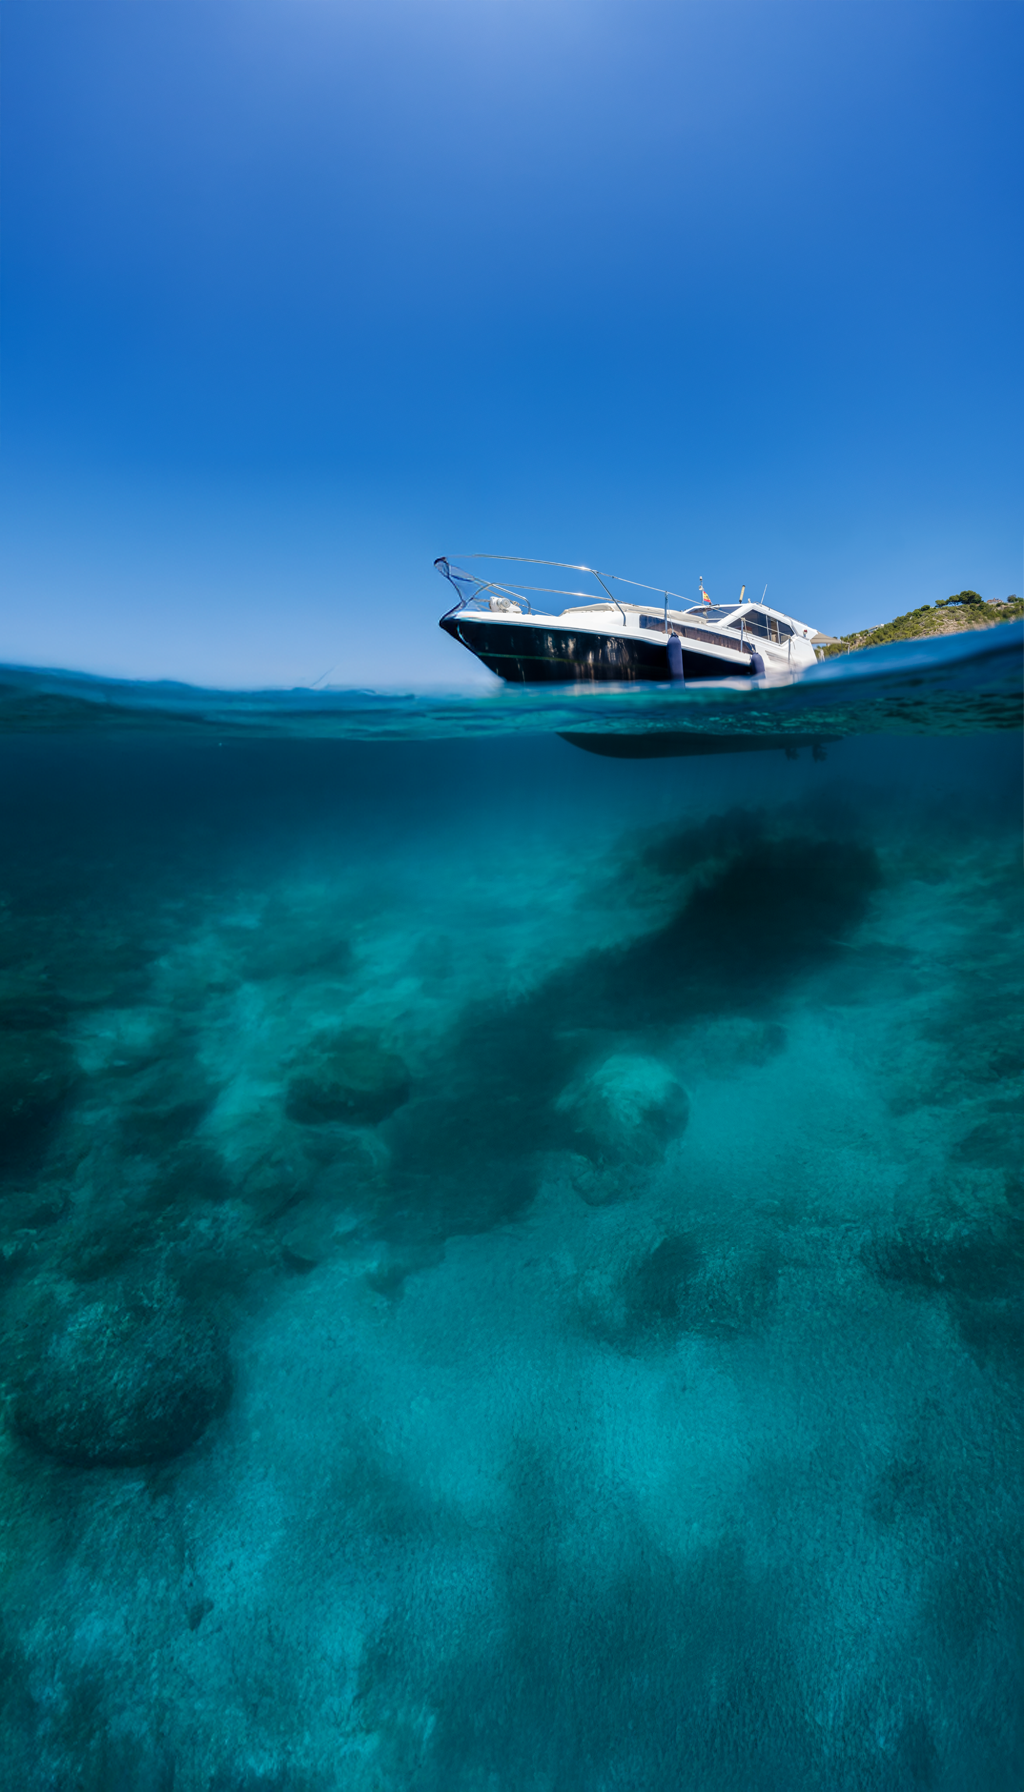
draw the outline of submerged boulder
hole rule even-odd
[[[20,1363],[15,1373],[13,1421],[17,1431],[60,1460],[78,1466],[136,1466],[175,1457],[196,1441],[228,1399],[231,1371],[221,1335],[211,1318],[165,1283],[143,1290],[114,1281],[51,1290],[39,1299],[21,1329]]]
[[[286,1110],[290,1118],[306,1125],[337,1121],[355,1125],[378,1124],[408,1100],[411,1076],[402,1058],[384,1046],[378,1034],[368,1029],[352,1029],[333,1035],[312,1047],[297,1074],[292,1077],[288,1087]]]
[[[660,1158],[669,1142],[685,1130],[689,1116],[689,1097],[672,1072],[662,1061],[646,1055],[622,1053],[611,1056],[563,1089],[554,1106],[567,1129],[570,1148],[596,1165],[611,1167],[652,1164]]]

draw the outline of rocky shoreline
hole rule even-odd
[[[843,636],[838,643],[826,649],[826,657],[835,657],[841,654],[887,643],[930,636],[954,634],[993,626],[1024,615],[1024,600],[1014,595],[1003,600],[985,601],[977,592],[965,591],[932,605],[925,604],[886,623]]]

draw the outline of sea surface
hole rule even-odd
[[[497,689],[492,693],[214,692],[0,668],[0,1241],[4,1401],[0,1453],[0,1784],[32,1792],[1021,1792],[1023,1193],[1021,1147],[1022,805],[1020,625],[842,657],[774,686]]]

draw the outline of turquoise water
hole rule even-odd
[[[205,692],[0,670],[0,1115],[5,1423],[2,1436],[4,1784],[43,1792],[905,1792],[1020,1792],[1021,852],[1020,628],[834,660],[782,689],[504,691],[484,696]]]

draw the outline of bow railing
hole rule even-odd
[[[500,610],[516,607],[527,614],[535,613],[530,594],[580,599],[589,602],[602,602],[599,593],[530,583],[521,580],[501,581],[479,576],[454,564],[448,556],[439,556],[433,564],[457,591],[458,601],[447,614],[475,605]],[[622,604],[607,581],[628,586],[636,590],[656,592],[667,612],[669,598],[675,598],[685,607],[688,600],[679,594],[583,565],[516,556],[476,553],[459,557],[463,560],[497,561],[530,567],[548,567],[587,574],[597,580],[605,599],[618,609],[624,623],[627,618]]]

